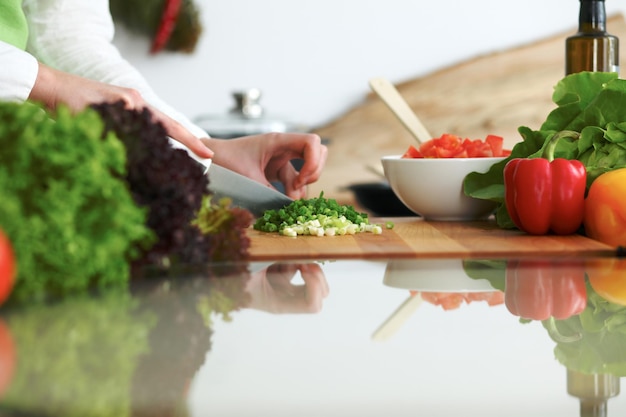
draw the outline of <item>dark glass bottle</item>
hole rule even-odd
[[[569,74],[584,71],[615,72],[619,73],[619,41],[617,37],[609,34],[606,30],[605,0],[580,0],[579,27],[577,34],[566,38],[566,58],[565,73]]]

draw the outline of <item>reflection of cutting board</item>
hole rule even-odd
[[[475,58],[419,78],[407,81],[397,86],[400,92],[431,133],[437,136],[446,132],[472,138],[482,138],[491,133],[503,136],[508,147],[522,139],[517,130],[521,126],[538,129],[554,106],[552,99],[553,87],[564,75],[564,47],[565,37],[576,31],[574,26],[571,31],[528,45]],[[340,202],[354,204],[351,194],[341,188],[354,183],[378,181],[377,177],[366,169],[367,164],[380,166],[380,156],[401,153],[415,141],[377,96],[369,94],[364,102],[325,127],[318,128],[315,132],[330,140],[328,161],[319,181],[310,186],[310,196],[317,196],[323,190],[326,197],[335,198]],[[626,56],[626,22],[621,15],[608,19],[607,27],[610,32],[622,39],[620,56]],[[368,80],[363,79],[363,92],[369,92]],[[370,74],[374,78],[385,74]]]
[[[384,259],[406,257],[432,258],[457,257],[492,258],[519,256],[574,256],[608,254],[615,252],[613,248],[580,235],[564,236],[531,236],[519,231],[498,229],[494,221],[487,221],[470,223],[452,222],[427,222],[417,218],[394,218],[394,229],[384,229],[381,235],[362,233],[350,236],[318,237],[309,236],[287,237],[272,233],[265,233],[250,229],[251,246],[249,250],[251,261],[274,260]],[[370,219],[374,223],[385,224],[379,219]]]

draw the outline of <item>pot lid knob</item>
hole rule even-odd
[[[251,88],[246,90],[237,91],[233,93],[233,98],[235,99],[236,105],[231,111],[231,113],[235,113],[246,118],[258,118],[262,116],[264,110],[259,102],[261,97],[261,91],[256,88]]]

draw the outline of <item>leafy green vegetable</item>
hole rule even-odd
[[[93,288],[125,285],[129,277],[129,261],[138,254],[138,246],[150,242],[152,234],[145,224],[146,212],[135,204],[122,177],[125,172],[125,148],[113,134],[102,137],[103,124],[97,114],[90,110],[74,115],[61,106],[53,117],[37,104],[0,103],[0,205],[0,225],[12,242],[17,258],[18,274],[11,300],[31,300],[85,291]]]
[[[555,355],[558,361],[568,368],[590,374],[613,374],[619,376],[626,376],[626,323],[626,307],[608,301],[597,294],[590,285],[587,285],[588,300],[586,309],[579,315],[573,316],[565,320],[558,320],[554,322],[560,334],[578,336],[564,342],[556,339]],[[549,330],[550,323],[546,321],[542,324]]]
[[[207,195],[203,199],[200,209],[191,224],[199,229],[208,243],[208,259],[214,262],[232,261],[231,262],[244,260],[247,256],[250,243],[246,230],[253,222],[253,214],[245,209],[232,206],[232,201],[228,198],[223,198],[216,203],[212,202],[212,195]]]
[[[335,235],[352,234],[360,232],[366,232],[381,233],[382,227],[375,225],[370,225],[367,214],[356,211],[352,205],[340,205],[336,200],[324,198],[322,191],[318,198],[304,199],[299,199],[278,210],[267,210],[262,217],[258,218],[253,225],[254,229],[266,232],[277,232],[287,236],[308,235]]]
[[[483,279],[487,280],[493,288],[501,291],[505,291],[506,271],[507,261],[503,259],[464,259],[462,263],[464,271],[470,278],[478,280]]]
[[[156,269],[166,270],[176,263],[192,264],[208,262],[208,245],[198,229],[191,225],[201,205],[203,197],[208,194],[208,179],[204,172],[204,167],[191,158],[186,151],[171,146],[165,127],[157,121],[148,109],[128,109],[123,101],[119,101],[112,103],[102,103],[91,106],[98,112],[104,123],[106,133],[111,130],[126,148],[126,175],[124,176],[136,204],[147,209],[148,216],[146,223],[156,236],[156,242],[144,251],[140,259],[133,262],[133,271],[140,271],[146,266]]]
[[[108,292],[97,298],[86,296],[69,297],[56,304],[37,304],[13,310],[4,316],[17,351],[17,362],[12,380],[7,391],[3,393],[0,411],[3,415],[37,415],[119,417],[132,415],[131,389],[138,359],[150,351],[149,336],[156,323],[156,315],[151,311],[139,311],[139,305],[126,290]]]
[[[470,173],[464,181],[464,191],[466,195],[476,198],[490,200],[497,203],[496,218],[498,225],[503,228],[515,228],[507,212],[504,201],[503,168],[509,160],[515,158],[540,158],[550,138],[559,131],[568,130],[579,132],[581,137],[577,140],[560,140],[555,151],[555,157],[580,160],[586,166],[588,175],[587,188],[602,173],[626,166],[626,117],[623,110],[626,106],[626,80],[620,80],[616,73],[583,72],[566,76],[554,87],[553,100],[558,107],[551,112],[537,132],[522,125],[518,130],[523,140],[515,145],[510,156],[505,160],[495,165],[486,173]]]

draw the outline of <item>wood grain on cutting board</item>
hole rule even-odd
[[[393,229],[384,229],[382,234],[362,233],[354,235],[317,237],[311,236],[288,237],[273,233],[267,233],[249,229],[248,234],[251,240],[249,251],[251,261],[282,260],[299,260],[423,258],[495,258],[525,256],[588,256],[609,255],[615,252],[614,248],[580,235],[562,236],[531,236],[517,230],[505,230],[498,228],[494,220],[471,222],[427,222],[420,218],[392,218],[394,225]],[[384,224],[385,219],[374,219],[370,222]]]

